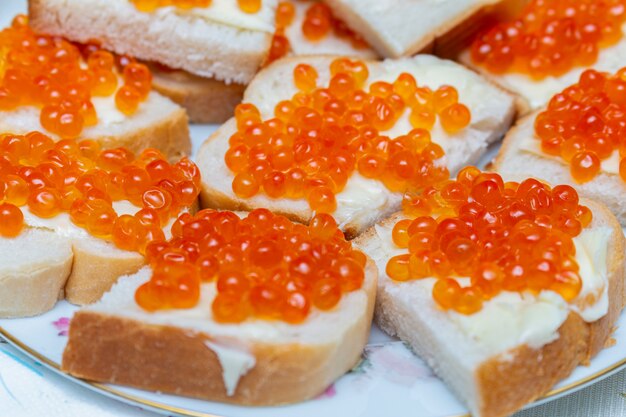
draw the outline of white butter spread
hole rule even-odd
[[[337,219],[342,219],[344,223],[339,226],[342,227],[349,223],[353,223],[362,224],[369,219],[375,219],[378,212],[384,211],[384,208],[390,205],[390,200],[396,200],[381,181],[373,179],[368,179],[356,172],[350,177],[345,187],[336,197],[337,208],[334,214]]]
[[[254,367],[256,363],[256,358],[249,353],[244,351],[223,346],[213,342],[205,341],[205,345],[216,354],[222,368],[222,375],[228,396],[233,396],[236,390],[238,384],[241,377],[248,373],[248,371]]]
[[[235,0],[212,0],[210,6],[203,8],[195,8],[187,10],[174,7],[168,7],[157,9],[154,13],[161,14],[168,14],[173,12],[182,16],[190,16],[202,18],[206,20],[240,29],[252,31],[258,31],[273,34],[274,28],[275,11],[277,4],[277,0],[263,0],[261,8],[257,13],[247,13],[242,11]]]
[[[121,123],[129,118],[118,109],[115,103],[115,93],[105,97],[92,97],[91,101],[96,111],[99,124],[111,125]]]

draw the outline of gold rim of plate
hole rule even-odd
[[[62,371],[59,364],[45,357],[38,352],[33,350],[29,346],[17,339],[0,327],[0,334],[11,344],[47,366],[73,380],[79,381],[96,389],[131,402],[157,410],[165,411],[187,417],[226,417],[219,415],[192,411],[144,399],[131,395],[125,393],[101,383],[92,382],[74,377]],[[605,376],[623,367],[626,367],[626,357],[618,362],[595,373],[565,386],[550,391],[538,400],[543,400],[562,395],[590,382]],[[448,417],[471,417],[469,413]]]

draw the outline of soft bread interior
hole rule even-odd
[[[514,115],[513,101],[511,97],[472,72],[457,64],[428,55],[419,55],[412,58],[379,62],[367,62],[370,74],[368,82],[383,81],[393,81],[403,72],[410,72],[420,85],[426,85],[434,89],[445,84],[450,84],[457,88],[461,102],[467,105],[473,114],[471,124],[460,133],[450,136],[445,133],[437,121],[432,133],[433,141],[441,145],[446,152],[445,163],[452,172],[477,161],[489,144],[499,139],[509,126]],[[236,130],[235,120],[231,119],[203,144],[196,160],[203,174],[203,186],[202,201],[207,206],[236,210],[266,207],[299,221],[306,221],[313,215],[306,200],[273,199],[261,193],[245,200],[238,198],[232,190],[233,175],[225,165],[224,156],[229,146],[228,140]],[[388,191],[380,181],[365,179],[356,172],[348,182],[345,189],[337,195],[338,209],[333,214],[343,229],[351,231],[355,235],[380,219],[398,210],[402,196]],[[327,85],[330,78],[329,66],[334,58],[322,56],[287,58],[274,63],[260,73],[249,86],[244,97],[244,102],[255,104],[261,113],[263,119],[272,118],[275,105],[282,100],[289,99],[297,92],[293,79],[293,70],[299,63],[307,63],[315,67],[318,73],[318,85]],[[407,133],[411,130],[407,110],[392,130],[381,133],[394,137]]]
[[[99,39],[104,47],[120,54],[126,54],[145,60],[159,62],[173,68],[179,68],[204,77],[209,77],[228,82],[246,83],[250,81],[264,60],[270,46],[277,0],[263,0],[260,13],[250,14],[242,12],[232,0],[213,0],[208,9],[196,8],[186,11],[170,7],[162,8],[150,13],[139,12],[129,0],[30,0],[29,5],[32,26],[41,32],[64,36],[75,41],[86,42],[92,39]]]
[[[538,176],[553,184],[569,184],[576,188],[580,194],[591,199],[604,202],[615,215],[622,225],[626,225],[626,198],[626,184],[617,174],[602,171],[591,181],[581,184],[576,183],[571,176],[568,164],[563,159],[541,155],[541,152],[537,153],[529,152],[524,145],[530,141],[540,142],[535,136],[534,123],[537,113],[533,113],[518,121],[517,125],[511,129],[505,138],[503,145],[495,161],[494,169],[504,176],[512,179],[533,176]]]
[[[562,76],[549,76],[539,81],[535,81],[528,75],[517,73],[498,75],[491,73],[482,66],[473,63],[469,51],[465,50],[459,57],[460,62],[474,69],[507,90],[519,96],[522,100],[520,107],[528,111],[535,110],[546,105],[553,96],[568,87],[578,82],[580,75],[589,67],[575,67]],[[622,38],[617,44],[599,50],[598,59],[591,67],[596,70],[605,72],[614,73],[623,67],[626,59],[626,39]],[[626,31],[626,23],[622,27],[622,31]]]
[[[0,317],[15,317],[30,316],[40,314],[53,307],[59,296],[72,267],[72,252],[70,243],[65,239],[50,231],[36,228],[28,228],[15,238],[0,238],[0,305]]]
[[[502,361],[502,367],[514,366],[517,360],[519,369],[536,367],[537,363],[525,364],[523,359],[536,354],[540,359],[543,348],[560,339],[569,341],[570,317],[578,307],[567,305],[562,298],[551,292],[543,292],[537,296],[526,295],[522,298],[513,293],[503,293],[486,304],[482,311],[472,316],[465,316],[452,312],[445,312],[438,308],[432,297],[433,278],[400,283],[393,282],[384,272],[390,257],[407,251],[395,247],[391,239],[391,231],[396,222],[404,216],[400,213],[371,229],[355,240],[356,245],[373,258],[378,265],[380,274],[376,310],[376,321],[383,330],[406,341],[435,371],[468,406],[474,415],[501,415],[496,411],[492,414],[484,409],[489,389],[481,373]],[[592,233],[609,234],[603,242],[607,253],[605,269],[606,285],[603,290],[613,303],[604,314],[611,319],[608,331],[604,331],[600,346],[604,345],[613,323],[622,307],[623,265],[624,238],[612,215],[600,205],[587,201],[582,201],[594,211],[594,219],[589,229]],[[593,354],[595,340],[584,331],[575,335],[572,349],[581,343]],[[535,389],[525,390],[530,392],[521,404],[509,403],[503,398],[499,406],[512,412],[526,402],[544,393]],[[558,369],[571,369],[587,357],[585,352],[571,352],[574,363],[550,364]],[[549,388],[557,380],[549,380],[554,370],[546,368],[544,378],[536,381],[538,387],[542,384]],[[579,340],[586,337],[593,340]],[[518,388],[511,386],[512,392]]]
[[[484,7],[498,3],[502,0],[458,0],[452,1],[430,0],[411,1],[401,0],[389,0],[381,2],[365,2],[361,0],[324,0],[330,5],[337,16],[347,22],[348,26],[357,30],[382,56],[389,57],[409,56],[421,51],[432,43],[438,37],[445,34]]]

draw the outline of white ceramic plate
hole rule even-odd
[[[62,301],[51,311],[39,317],[13,320],[0,320],[0,332],[13,346],[62,375],[77,383],[110,397],[164,414],[200,417],[284,417],[288,416],[311,417],[340,415],[344,417],[378,417],[382,415],[406,415],[409,411],[413,415],[424,417],[454,417],[466,415],[467,410],[421,360],[409,351],[403,343],[390,338],[377,329],[373,328],[362,362],[353,370],[330,387],[317,399],[292,406],[268,408],[257,408],[241,407],[143,391],[114,385],[89,383],[66,375],[58,369],[67,339],[66,335],[70,318],[78,308]],[[544,398],[530,406],[536,405],[575,391],[612,374],[626,366],[626,315],[621,316],[615,338],[617,343],[612,347],[603,351],[594,359],[589,367],[580,367]],[[26,13],[26,0],[0,1],[0,27],[5,27],[16,13]],[[191,127],[194,148],[194,152],[216,127],[196,125]],[[484,159],[482,166],[495,154],[495,148]]]

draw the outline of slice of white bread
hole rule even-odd
[[[626,225],[626,185],[617,172],[602,171],[591,181],[581,184],[576,183],[571,176],[569,164],[561,158],[547,155],[540,150],[540,140],[536,139],[534,124],[538,111],[519,120],[517,124],[507,134],[492,168],[504,176],[513,178],[536,175],[539,173],[542,178],[552,183],[568,184],[576,188],[581,195],[601,202],[608,206],[618,219],[622,225]]]
[[[237,3],[231,0],[213,0],[208,7],[185,10],[172,7],[159,8],[153,12],[141,12],[128,0],[29,0],[29,13],[31,25],[40,32],[63,36],[75,41],[84,43],[96,39],[100,41],[103,47],[119,54],[127,54],[143,60],[158,62],[173,68],[183,69],[194,74],[228,82],[247,83],[252,79],[268,53],[274,28],[276,0],[264,0],[260,11],[252,15],[239,10]]]
[[[562,76],[549,76],[539,81],[534,80],[528,75],[517,73],[509,73],[500,75],[489,72],[485,67],[475,64],[471,58],[469,50],[465,50],[459,57],[459,61],[473,69],[517,96],[518,106],[520,115],[544,107],[554,95],[562,91],[579,80],[580,76],[588,67],[575,67]],[[624,66],[626,58],[626,38],[622,38],[617,44],[599,50],[598,59],[592,68],[601,72],[615,73]],[[626,23],[622,27],[622,31],[626,31]]]
[[[440,144],[446,152],[445,162],[451,173],[466,165],[477,161],[490,143],[500,139],[511,123],[515,113],[512,97],[474,73],[455,63],[427,55],[418,56],[399,60],[367,61],[370,74],[368,83],[378,81],[393,81],[403,72],[411,73],[420,85],[426,85],[434,89],[444,84],[449,84],[457,88],[460,102],[468,106],[472,113],[472,121],[468,127],[455,135],[448,136],[437,122],[432,132],[433,142]],[[200,168],[203,176],[201,206],[234,210],[249,210],[263,206],[284,215],[295,221],[307,223],[313,214],[306,200],[273,199],[261,193],[249,199],[242,199],[236,196],[232,190],[233,174],[224,163],[224,156],[229,146],[229,138],[236,130],[236,121],[232,118],[222,126],[204,143],[199,151],[196,162]],[[348,181],[344,190],[336,196],[338,208],[333,215],[342,229],[352,238],[379,220],[399,210],[402,196],[398,193],[392,193],[379,181],[366,179],[355,172]],[[258,74],[246,90],[243,101],[257,106],[264,120],[273,117],[273,109],[280,100],[290,99],[297,91],[293,79],[293,70],[299,63],[306,63],[314,67],[319,74],[318,85],[328,85],[330,77],[329,65],[336,58],[325,56],[288,57],[272,64]],[[408,120],[408,109],[392,130],[383,133],[392,137],[408,133],[412,128]]]
[[[349,27],[357,31],[382,56],[395,58],[403,56],[409,56],[419,52],[440,50],[444,52],[448,47],[462,42],[459,38],[466,39],[482,26],[481,21],[491,14],[493,6],[501,3],[512,2],[519,3],[520,0],[402,0],[373,1],[353,0],[323,0],[330,5],[335,15],[345,21]]]
[[[625,239],[619,224],[607,208],[599,203],[584,199],[580,202],[592,210],[594,218],[586,233],[599,234],[587,240],[581,240],[589,264],[597,262],[593,267],[603,278],[601,287],[604,299],[597,304],[608,303],[606,314],[597,320],[587,322],[582,317],[598,316],[595,304],[588,310],[581,309],[587,303],[591,293],[586,290],[592,281],[583,273],[583,292],[569,307],[560,296],[546,291],[537,297],[527,296],[525,301],[513,293],[502,294],[486,303],[482,311],[470,317],[441,310],[432,299],[433,278],[400,283],[392,281],[385,273],[386,265],[390,257],[406,251],[396,248],[391,239],[391,232],[396,222],[404,217],[398,214],[371,229],[355,240],[356,245],[375,260],[380,272],[375,319],[378,325],[390,335],[397,336],[409,344],[417,355],[424,359],[460,399],[464,401],[474,417],[505,417],[546,393],[558,381],[568,376],[577,365],[586,363],[605,346],[624,305],[624,259]]]
[[[177,159],[181,156],[191,154],[191,144],[187,116],[183,109],[165,97],[153,91],[149,93],[147,99],[140,104],[136,112],[130,116],[121,113],[115,106],[114,96],[91,99],[98,116],[98,123],[93,126],[85,127],[77,139],[89,139],[97,141],[104,148],[125,147],[137,154],[147,148],[155,148],[159,150],[170,159]],[[41,109],[33,106],[21,106],[11,111],[0,111],[0,132],[11,132],[15,134],[25,134],[32,131],[39,131],[44,132],[53,139],[60,139],[55,135],[41,127],[40,118]]]
[[[135,275],[123,278],[98,302],[78,311],[71,320],[68,343],[63,356],[62,369],[76,377],[130,386],[149,390],[245,405],[277,405],[306,400],[321,394],[330,384],[356,364],[368,339],[375,301],[377,271],[373,262],[369,259],[365,271],[365,280],[362,288],[344,295],[336,308],[325,312],[313,311],[303,323],[294,325],[283,322],[252,319],[234,325],[220,324],[213,320],[211,304],[216,292],[215,283],[203,284],[199,305],[189,310],[171,310],[149,313],[139,307],[134,300],[135,289],[150,278],[151,268],[145,268]]]
[[[41,314],[51,309],[62,294],[63,288],[72,268],[72,253],[70,241],[49,230],[33,228],[28,228],[15,238],[0,238],[0,318],[10,318],[32,316]]]

